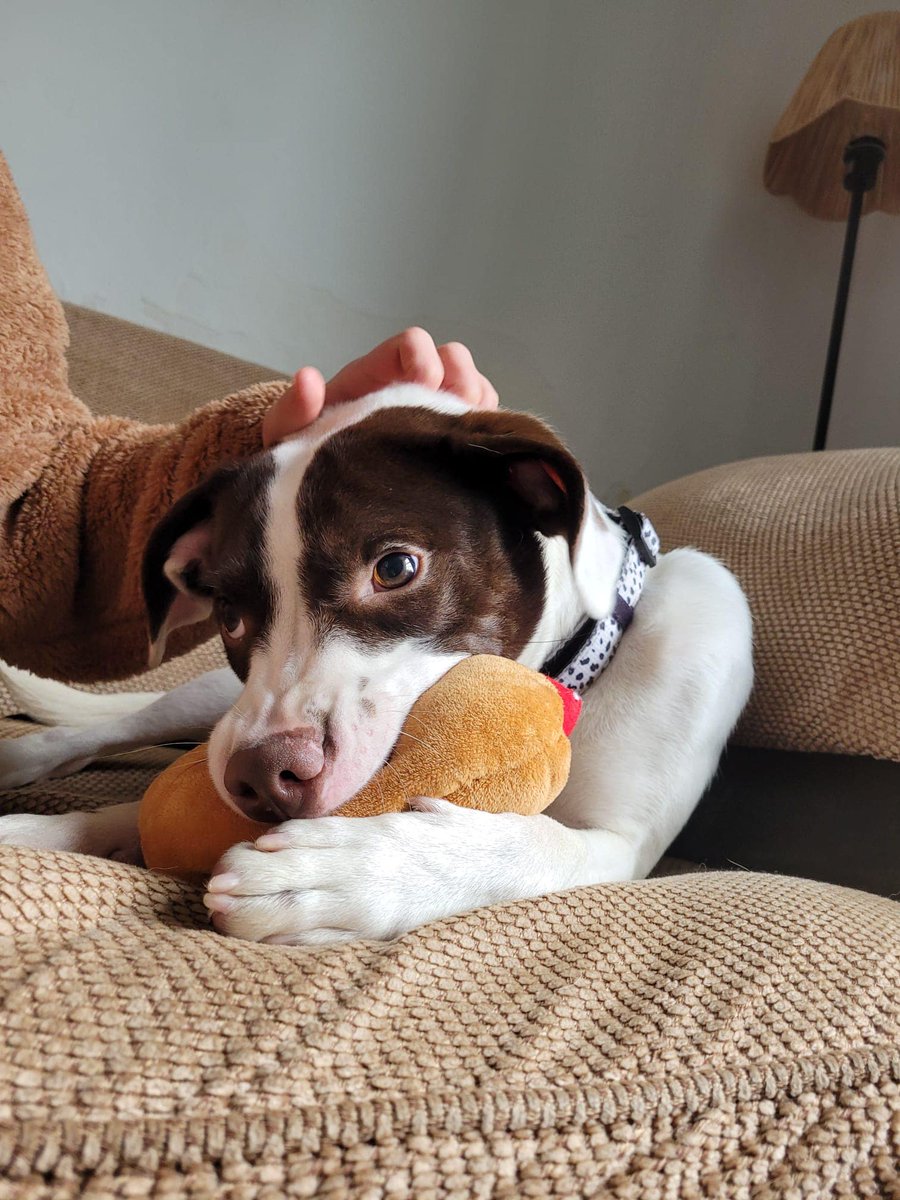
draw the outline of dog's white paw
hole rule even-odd
[[[524,848],[522,835],[537,818],[490,814],[460,808],[445,801],[417,800],[418,811],[363,818],[330,817],[290,821],[258,839],[229,849],[215,869],[204,900],[218,930],[232,936],[260,942],[320,946],[359,938],[390,939],[425,922],[512,897],[528,873],[527,860],[514,862]]]
[[[48,779],[61,777],[75,772],[87,765],[92,759],[78,756],[71,740],[82,731],[60,727],[18,737],[0,739],[0,789],[7,790]]]
[[[140,842],[137,827],[137,804],[123,804],[87,813],[77,812],[54,815],[45,815],[22,813],[0,817],[0,845],[18,846],[41,850],[74,851],[130,863],[141,863]]]

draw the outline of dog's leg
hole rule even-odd
[[[72,851],[133,863],[141,861],[137,820],[138,802],[109,806],[93,812],[76,812],[56,815],[14,814],[0,818],[0,845],[17,845],[42,850]]]
[[[74,769],[98,757],[126,752],[140,747],[180,741],[202,740],[240,692],[240,683],[228,668],[204,675],[168,693],[145,708],[104,724],[81,728],[54,728],[32,735],[0,742],[0,787],[12,787]],[[0,817],[0,844],[26,846],[37,849],[74,851],[131,862],[140,861],[136,803],[127,803],[94,811],[49,815],[22,813]]]
[[[30,735],[0,741],[0,788],[8,789],[77,770],[99,757],[124,753],[138,748],[174,742],[203,740],[240,694],[241,684],[229,668],[223,668],[203,675],[165,694],[144,708],[103,724],[74,728],[61,726]]]
[[[232,936],[271,943],[322,945],[358,938],[388,939],[424,923],[487,905],[528,898],[589,884],[635,878],[637,856],[630,840],[609,830],[573,830],[545,815],[492,814],[460,807],[443,800],[421,798],[413,804],[418,811],[352,819],[337,817],[290,821],[255,842],[235,846],[225,854],[209,882],[205,903],[218,930]]]
[[[609,849],[606,835],[613,834],[623,848],[622,862],[628,867],[628,878],[646,876],[684,825],[711,780],[728,737],[748,699],[752,684],[752,626],[748,604],[733,576],[712,558],[687,549],[664,555],[650,575],[633,623],[607,672],[586,695],[583,716],[572,737],[572,766],[567,788],[547,812],[565,825],[590,831],[585,840],[587,859],[579,875],[579,883],[589,883],[595,870],[603,881]]]
[[[483,905],[525,898],[578,886],[644,877],[685,822],[711,777],[727,737],[748,697],[752,679],[750,618],[746,602],[733,578],[711,559],[686,550],[663,557],[649,582],[634,622],[606,673],[588,694],[573,740],[573,766],[568,786],[546,815],[527,817],[465,810],[443,801],[420,801],[420,811],[349,820],[341,817],[289,822],[254,843],[235,847],[226,854],[210,882],[206,902],[222,932],[255,940],[316,945],[359,937],[388,938],[425,922]]]

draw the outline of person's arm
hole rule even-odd
[[[150,427],[118,418],[95,418],[69,391],[65,353],[69,337],[63,311],[36,252],[26,213],[5,160],[0,152],[0,659],[47,675],[82,681],[116,678],[143,669],[147,662],[147,641],[139,592],[140,564],[146,535],[173,500],[222,462],[243,457],[304,427],[329,403],[347,399],[405,379],[456,392],[472,403],[496,403],[496,395],[475,369],[467,350],[457,345],[438,348],[423,330],[409,329],[344,368],[328,385],[314,368],[300,370],[291,384],[265,384],[201,409],[178,426]],[[200,626],[172,638],[172,653],[179,653],[211,631]]]
[[[11,491],[18,477],[19,489],[7,509],[0,561],[0,658],[43,675],[79,682],[118,678],[146,669],[148,644],[140,593],[140,568],[143,546],[150,531],[175,498],[220,464],[260,450],[262,421],[267,408],[284,392],[284,384],[269,383],[202,408],[177,426],[149,426],[119,418],[96,418],[73,404],[66,421],[51,433],[20,433],[21,456],[7,455],[0,470],[4,488]],[[209,636],[211,629],[199,627],[172,645],[176,654]]]
[[[318,415],[324,405],[363,395],[389,383],[410,380],[453,391],[475,405],[496,405],[496,393],[476,371],[467,350],[457,345],[438,348],[423,330],[407,330],[346,367],[328,385],[314,368],[303,368],[290,383],[268,382],[200,409],[176,426],[148,426],[120,418],[96,418],[69,396],[36,408],[42,428],[19,429],[19,453],[8,455],[0,473],[9,501],[0,561],[0,658],[41,674],[74,681],[118,679],[146,668],[148,643],[139,583],[143,548],[151,530],[173,501],[222,463],[246,456],[303,428]],[[188,627],[172,636],[169,655],[182,653],[213,634],[212,624]]]

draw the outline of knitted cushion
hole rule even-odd
[[[199,407],[262,381],[280,378],[284,374],[170,335],[164,334],[72,304],[63,305],[70,341],[67,357],[69,382],[72,392],[95,413],[131,417],[150,424],[177,422]]]
[[[886,448],[760,458],[707,470],[654,489],[631,502],[652,518],[666,549],[689,544],[716,555],[734,571],[748,595],[754,617],[756,686],[735,738],[744,745],[868,755],[900,761],[900,487],[900,449]]]
[[[196,892],[144,871],[80,856],[0,849],[0,1197],[181,1196],[379,1198],[665,1197],[896,1196],[900,1187],[900,906],[836,887],[740,873],[699,875],[588,889],[478,912],[423,928],[388,945],[362,943],[313,952],[227,941],[209,930]]]

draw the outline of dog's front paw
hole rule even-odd
[[[504,845],[508,853],[516,840],[508,823],[533,819],[473,812],[448,803],[423,799],[415,803],[419,811],[364,818],[331,817],[291,821],[254,842],[233,847],[222,858],[209,882],[204,901],[218,930],[231,936],[273,944],[325,945],[361,938],[387,940],[428,921],[508,897],[496,894],[496,882],[503,863],[491,853]]]

